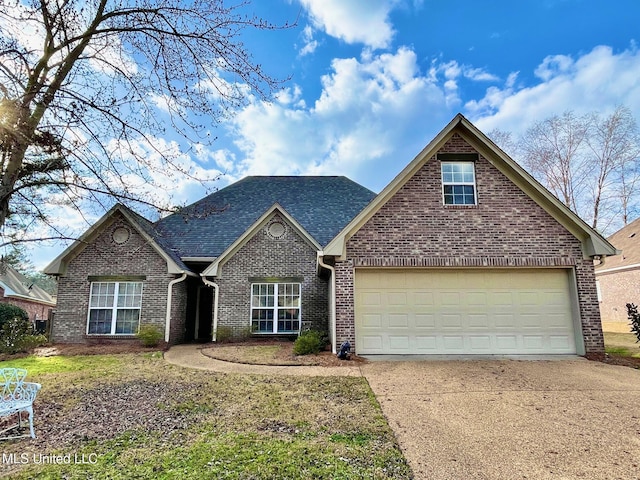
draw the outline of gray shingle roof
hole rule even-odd
[[[154,224],[138,213],[128,208],[123,206],[126,210],[133,218],[141,229],[154,240],[157,245],[174,261],[179,268],[186,271],[190,270],[181,259],[177,252],[163,235],[160,234],[156,229]]]
[[[4,288],[6,297],[16,297],[52,306],[56,304],[56,300],[51,295],[28,279],[23,275],[16,271],[13,267],[6,263],[0,263],[0,287]]]
[[[375,193],[343,176],[252,176],[230,185],[208,196],[176,213],[158,221],[154,226],[155,236],[164,248],[172,248],[178,257],[217,257],[277,202],[321,245],[325,245],[358,213],[375,197]]]

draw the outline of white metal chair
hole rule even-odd
[[[18,419],[17,424],[11,425],[0,432],[0,440],[19,438],[29,436],[25,434],[3,436],[7,433],[17,428],[22,429],[22,412],[27,412],[31,438],[35,438],[35,434],[33,424],[33,403],[37,393],[41,389],[41,384],[30,382],[24,382],[28,370],[19,368],[2,368],[0,371],[0,381],[3,385],[2,394],[0,398],[0,417],[9,417],[17,413]]]

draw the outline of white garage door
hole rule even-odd
[[[559,269],[483,270],[384,270],[356,269],[355,279],[356,352],[360,354],[564,354],[577,353],[573,324],[568,270]]]

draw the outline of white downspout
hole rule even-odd
[[[182,276],[169,282],[168,286],[167,301],[167,306],[165,324],[165,342],[169,343],[170,333],[170,325],[172,302],[172,290],[174,285],[181,282],[185,280],[187,276],[187,272],[183,272]]]
[[[204,276],[200,276],[204,284],[213,288],[214,288],[214,303],[212,337],[212,341],[215,342],[217,341],[217,335],[218,313],[218,306],[219,290],[219,286],[215,283],[209,280]]]
[[[317,251],[317,261],[319,265],[327,269],[331,272],[331,281],[329,291],[329,312],[330,334],[332,346],[332,351],[335,355],[337,353],[336,336],[336,306],[335,293],[336,289],[335,272],[335,268],[332,266],[324,263],[323,258],[324,255],[322,251]]]

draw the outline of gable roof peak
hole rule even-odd
[[[344,257],[346,250],[346,241],[350,238],[426,164],[443,146],[454,133],[458,132],[464,140],[491,163],[578,239],[582,244],[583,253],[585,257],[616,255],[617,251],[612,245],[561,202],[482,132],[459,112],[378,195],[375,199],[347,224],[343,230],[327,244],[324,254]]]

